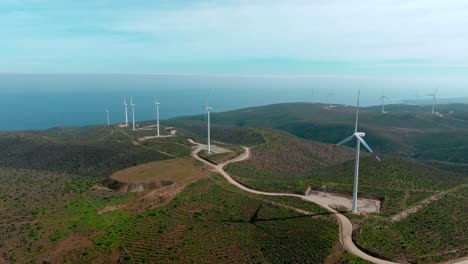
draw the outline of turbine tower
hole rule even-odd
[[[332,90],[330,90],[329,94],[328,92],[329,107],[330,108],[334,108],[335,106],[333,104],[334,91]]]
[[[106,110],[107,124],[107,126],[110,126],[110,112],[107,108]]]
[[[125,125],[128,126],[128,104],[126,103],[126,99],[124,99],[124,105],[123,103],[125,115]]]
[[[432,114],[435,114],[435,110],[436,98],[436,94],[438,90],[438,88],[435,88],[437,89],[433,92],[435,93],[429,94],[425,94],[428,96],[432,96],[433,98],[432,110]]]
[[[211,142],[210,135],[210,113],[213,108],[206,105],[205,110],[207,117],[207,151],[209,155],[211,152]]]
[[[384,95],[379,98],[379,99],[381,102],[381,106],[382,106],[381,110],[382,114],[388,113],[385,110],[385,102],[386,98],[388,100],[390,99],[386,96]]]
[[[355,167],[354,180],[353,191],[352,212],[357,213],[358,207],[357,203],[358,197],[358,188],[359,168],[360,148],[361,144],[370,152],[372,153],[375,158],[379,161],[382,161],[373,151],[363,138],[366,134],[362,132],[358,132],[358,126],[359,108],[359,104],[360,90],[358,93],[358,99],[357,103],[356,114],[355,129],[353,134],[332,147],[337,147],[346,143],[356,138],[356,146]]]
[[[132,109],[132,118],[133,128],[133,132],[135,129],[135,104],[133,103],[133,99],[131,96],[131,103],[130,105]]]
[[[155,101],[156,114],[157,128],[157,135],[159,138],[160,134],[160,130],[159,117],[159,107],[160,103],[157,101],[157,97],[156,96]]]

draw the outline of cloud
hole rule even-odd
[[[295,63],[292,72],[302,66],[298,74],[302,74],[309,69],[316,70],[315,62],[332,62],[340,68],[349,68],[350,64],[361,67],[388,67],[388,61],[402,61],[399,65],[408,65],[416,69],[419,65],[445,65],[443,72],[450,73],[452,67],[465,67],[468,63],[468,27],[464,26],[468,16],[468,2],[460,0],[415,0],[349,1],[327,0],[307,1],[303,0],[281,1],[271,0],[247,1],[237,0],[215,1],[114,1],[8,1],[0,3],[0,33],[4,37],[0,45],[0,72],[10,72],[13,65],[18,72],[27,68],[34,72],[37,65],[43,65],[42,69],[87,72],[166,72],[197,73],[201,72],[216,73],[223,67],[236,73],[255,74],[256,70],[245,63],[251,63],[262,67],[259,71],[267,74],[273,71],[291,72],[284,68]],[[258,63],[270,58],[270,65]],[[327,74],[333,74],[333,66],[329,68]]]

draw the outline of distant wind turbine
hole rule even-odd
[[[205,111],[207,115],[207,147],[208,145],[207,150],[208,154],[211,153],[211,146],[210,129],[210,113],[213,108],[208,106],[206,106],[205,109]]]
[[[379,98],[379,99],[381,102],[381,106],[382,106],[381,110],[382,114],[388,113],[385,110],[385,102],[386,98],[387,100],[391,100],[386,96],[384,95]]]
[[[208,105],[208,100],[211,94],[211,87],[206,98],[205,99],[205,105],[202,106],[203,110],[204,108],[205,116],[205,120],[207,123],[207,153],[210,154],[211,152],[211,130],[210,132],[211,126],[210,114],[213,109],[213,108]]]
[[[333,104],[333,100],[332,100],[334,96],[334,92],[332,89],[328,94],[329,104],[330,102],[329,108],[334,108],[335,106]]]
[[[435,114],[435,110],[436,98],[436,94],[438,90],[438,88],[435,88],[437,89],[433,92],[435,93],[430,94],[426,94],[427,96],[431,96],[433,99],[432,110],[432,114]]]
[[[135,104],[133,103],[133,99],[131,96],[131,103],[130,105],[132,109],[132,116],[133,130],[135,130]]]
[[[107,124],[107,126],[110,126],[110,112],[107,108],[106,110]]]
[[[157,97],[156,96],[155,101],[156,114],[157,128],[157,135],[159,138],[160,134],[160,130],[159,117],[159,107],[160,103],[157,101]]]
[[[124,99],[124,104],[123,102],[125,117],[125,125],[128,126],[128,104],[126,103],[126,99]]]
[[[356,139],[356,145],[355,168],[354,181],[353,190],[352,213],[356,213],[358,209],[357,207],[358,185],[359,172],[359,168],[360,148],[361,144],[370,152],[372,153],[375,158],[379,161],[382,161],[377,155],[370,147],[363,138],[366,134],[362,132],[358,132],[358,126],[359,108],[359,104],[360,90],[358,93],[358,99],[357,103],[356,114],[355,129],[353,134],[332,147],[337,147],[346,143],[352,140],[352,139]]]

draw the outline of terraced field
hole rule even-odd
[[[156,261],[177,263],[184,262],[216,262],[229,263],[252,262],[269,262],[278,263],[288,259],[292,262],[302,262],[305,258],[314,263],[322,263],[330,253],[337,240],[337,225],[331,217],[325,215],[319,219],[304,216],[286,209],[266,203],[257,197],[243,195],[229,188],[224,188],[225,183],[219,180],[201,180],[191,185],[166,208],[132,217],[129,221],[128,229],[122,229],[121,233],[124,238],[124,244],[130,255],[125,259],[143,263]],[[118,229],[120,225],[116,225],[114,229]]]

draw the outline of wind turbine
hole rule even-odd
[[[107,108],[106,110],[107,124],[107,126],[110,126],[110,112]]]
[[[126,103],[126,99],[124,99],[124,103],[123,103],[125,115],[125,125],[128,126],[128,104]]]
[[[334,92],[335,91],[331,90],[330,91],[328,94],[328,99],[330,103],[329,108],[334,108],[335,106],[333,104],[332,100],[334,96]]]
[[[131,103],[130,105],[132,109],[132,116],[133,130],[135,130],[135,104],[133,103],[133,99],[131,96]]]
[[[207,123],[207,153],[210,154],[211,152],[211,133],[210,128],[211,124],[210,119],[210,114],[213,109],[213,108],[209,106],[208,101],[209,98],[211,94],[212,89],[210,87],[209,92],[205,99],[205,103],[202,107],[205,113],[205,120]]]
[[[382,110],[381,108],[382,115],[383,114],[388,113],[385,110],[385,102],[386,98],[388,101],[389,99],[387,96],[383,95],[378,99],[381,101]]]
[[[361,144],[370,152],[372,153],[375,158],[379,161],[382,161],[377,155],[370,147],[363,138],[366,134],[363,132],[358,132],[358,126],[359,108],[359,104],[360,90],[358,93],[358,99],[357,103],[356,114],[355,129],[352,135],[333,146],[334,148],[344,144],[356,138],[356,146],[355,167],[354,180],[353,191],[352,212],[355,213],[357,212],[358,184],[359,172],[359,168],[360,148]]]
[[[205,110],[207,117],[207,150],[208,154],[212,153],[211,152],[211,147],[210,130],[210,113],[213,108],[206,105]]]
[[[156,96],[155,101],[156,114],[157,128],[157,134],[158,138],[160,136],[160,132],[159,117],[159,107],[160,103],[157,101],[157,97]]]
[[[438,90],[438,88],[435,88],[437,89],[433,92],[435,93],[429,94],[425,94],[428,96],[432,96],[433,98],[432,110],[432,114],[435,114],[435,110],[436,98],[436,94]]]

